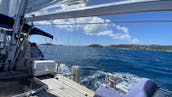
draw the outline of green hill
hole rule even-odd
[[[98,48],[103,48],[103,46],[96,44],[92,44],[86,47]]]
[[[161,51],[172,51],[172,46],[168,46],[154,45],[111,45],[106,47],[113,48],[124,49],[128,49],[131,50],[129,49],[134,50],[148,50]]]

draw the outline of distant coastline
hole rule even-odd
[[[157,51],[161,51],[172,52],[172,46],[168,46],[154,45],[139,45],[125,44],[115,45],[103,46],[96,44],[97,45],[93,44],[95,45],[90,45],[87,47],[100,48],[113,48],[117,49],[132,50],[146,50]]]
[[[50,43],[46,43],[44,44],[39,44],[42,45],[46,45],[57,46],[54,44]]]
[[[87,46],[86,47],[99,48],[104,48],[104,46],[96,44],[92,44]]]
[[[131,50],[144,50],[157,51],[161,51],[172,52],[172,46],[168,46],[156,45],[138,45],[128,44],[124,44],[114,45],[104,46],[97,44],[92,44],[84,47],[97,48],[112,48],[116,49]],[[45,44],[39,44],[42,45],[47,45],[56,46],[55,44],[47,43]],[[64,46],[66,45],[56,45],[58,46]]]

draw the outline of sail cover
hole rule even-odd
[[[27,24],[24,24],[22,32],[27,33],[29,33],[27,32],[31,29],[30,33],[29,34],[29,35],[33,35],[36,34],[45,36],[53,39],[53,35],[50,34],[43,31],[39,29],[34,27],[35,28],[31,28],[33,27]],[[4,27],[7,28],[12,29],[14,23],[14,19],[5,15],[1,14],[0,15],[0,27]]]

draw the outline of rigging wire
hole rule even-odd
[[[172,20],[137,20],[135,21],[115,21],[105,22],[101,22],[87,23],[68,23],[64,24],[60,23],[54,23],[51,25],[88,25],[91,24],[89,25],[96,24],[111,24],[124,23],[150,23],[161,22],[165,22],[163,23],[167,22],[165,23],[172,22]],[[48,25],[50,24],[38,24],[36,26]]]
[[[54,40],[55,40],[55,44],[58,45],[58,38],[55,36],[58,36],[57,33],[55,33],[56,31],[55,27],[56,29],[55,25],[53,25],[54,23],[52,21],[51,24],[54,26],[50,26],[52,27],[52,31],[53,35],[55,35]],[[58,55],[59,57],[58,58],[60,59],[54,59],[59,62],[59,60],[63,59],[62,58],[60,52],[59,55],[57,51],[54,55],[57,57]]]
[[[44,53],[45,53],[45,52],[49,47],[49,45],[46,45],[45,49],[41,52]],[[46,43],[51,43],[53,39],[52,39],[48,42],[45,36],[44,36]]]
[[[46,44],[49,43],[50,43],[54,40],[52,39],[48,42],[46,37],[44,35],[44,37]],[[43,51],[42,53],[46,53],[45,52],[49,47],[49,45],[47,45]]]

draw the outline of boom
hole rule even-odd
[[[119,14],[132,13],[141,12],[158,11],[168,11],[172,10],[172,0],[140,0],[136,1],[124,1],[111,3],[99,5],[88,7],[78,9],[62,12],[58,12],[46,15],[31,17],[26,18],[26,21],[29,22],[37,21],[48,20],[62,19],[71,18],[83,17],[94,16],[106,15],[115,14]]]

